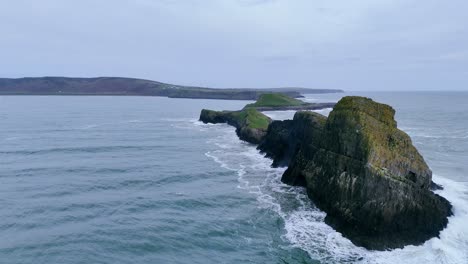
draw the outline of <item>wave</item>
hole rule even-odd
[[[162,145],[156,145],[150,146],[147,145],[143,146],[107,146],[85,147],[72,147],[54,148],[34,150],[18,150],[4,151],[0,151],[0,154],[9,155],[35,155],[39,154],[60,153],[89,153],[108,152],[112,152],[122,150],[139,150],[137,151],[146,150],[151,150],[165,147]]]
[[[388,251],[371,251],[356,246],[333,229],[324,223],[325,213],[317,209],[308,197],[304,188],[290,186],[283,184],[280,180],[285,169],[270,168],[271,161],[260,154],[255,147],[239,140],[232,129],[226,125],[219,125],[219,129],[222,135],[208,140],[209,143],[217,148],[204,154],[217,163],[223,168],[237,172],[239,183],[238,187],[256,195],[259,207],[271,209],[283,220],[285,232],[282,238],[293,246],[299,248],[307,252],[311,258],[318,260],[324,263],[402,263],[468,263],[468,229],[465,225],[468,221],[468,183],[458,182],[439,176],[434,175],[434,181],[444,186],[444,190],[438,191],[440,195],[448,199],[454,205],[454,216],[450,217],[448,227],[442,231],[439,238],[434,238],[419,246],[409,246],[399,249]]]
[[[468,131],[465,130],[467,129],[451,129],[447,130],[435,129],[428,132],[426,128],[422,127],[400,127],[398,128],[408,133],[411,137],[416,138],[439,139],[467,139],[468,137]]]
[[[373,258],[376,263],[445,263],[449,264],[468,263],[468,229],[466,225],[468,221],[468,209],[467,205],[468,197],[468,183],[464,182],[459,182],[437,175],[433,176],[434,181],[444,186],[443,190],[436,192],[446,198],[452,203],[454,212],[453,216],[449,218],[448,226],[442,231],[439,238],[434,238],[427,241],[422,246],[408,246],[402,249],[397,249],[392,251],[368,253],[368,256]]]

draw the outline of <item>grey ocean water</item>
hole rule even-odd
[[[200,109],[240,109],[247,101],[188,100],[151,97],[92,97],[4,96],[0,100],[0,263],[468,263],[468,93],[445,92],[405,93],[357,93],[396,107],[398,126],[408,133],[434,172],[434,180],[446,187],[439,193],[453,202],[455,214],[442,234],[420,246],[410,246],[393,251],[375,252],[357,247],[323,223],[324,216],[306,197],[303,189],[281,184],[280,179],[283,169],[270,168],[270,161],[262,157],[253,146],[238,140],[232,127],[225,125],[205,125],[197,121]],[[307,101],[335,101],[347,94],[307,95]],[[294,112],[268,112],[275,119],[291,118]]]

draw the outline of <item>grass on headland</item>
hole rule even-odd
[[[239,123],[244,123],[247,127],[255,129],[262,129],[266,130],[268,127],[270,123],[270,119],[265,115],[258,111],[252,108],[248,108],[241,111],[232,113],[233,117],[238,120]]]
[[[245,109],[246,108],[253,107],[261,107],[292,106],[297,106],[301,105],[306,104],[306,103],[300,100],[292,98],[282,94],[276,93],[268,93],[266,94],[262,94],[255,103],[246,105]]]

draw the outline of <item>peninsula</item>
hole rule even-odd
[[[56,77],[32,77],[15,79],[7,78],[0,78],[0,95],[107,95],[134,96],[158,96],[174,98],[213,99],[238,100],[256,100],[261,94],[274,92],[297,98],[302,96],[302,94],[329,93],[344,92],[341,90],[319,89],[299,88],[276,88],[254,89],[222,89],[186,86],[176,85],[141,79],[116,77],[80,78]]]
[[[264,94],[261,94],[256,102],[251,104],[247,104],[242,110],[236,111],[216,111],[203,109],[200,116],[200,120],[205,123],[227,123],[235,127],[237,135],[243,140],[255,144],[259,144],[263,139],[272,120],[267,116],[260,112],[263,111],[296,110],[313,110],[333,107],[336,103],[307,103],[303,101],[289,97],[283,94],[273,93],[268,93]]]
[[[234,122],[241,139],[257,144],[260,151],[273,160],[273,166],[288,166],[281,180],[286,184],[305,187],[309,197],[317,207],[327,213],[325,221],[355,244],[369,249],[380,250],[399,248],[409,245],[418,245],[433,237],[438,236],[441,230],[445,228],[452,213],[452,206],[446,199],[434,193],[431,188],[436,185],[432,182],[432,173],[424,159],[413,145],[409,136],[398,128],[394,118],[395,110],[391,107],[363,97],[344,97],[334,107],[328,118],[310,111],[298,111],[292,120],[272,121],[255,109],[248,107],[241,111],[257,111],[254,120],[265,120],[258,126],[251,127],[256,134],[255,140],[242,136],[242,129],[252,122],[248,118],[243,122]],[[210,112],[203,110],[200,117],[200,121],[214,123],[226,121],[226,117],[232,114],[225,112]]]

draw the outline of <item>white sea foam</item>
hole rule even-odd
[[[163,121],[170,122],[170,126],[174,128],[181,129],[190,130],[207,131],[212,126],[216,126],[219,124],[205,124],[197,119],[193,118],[166,118],[164,119],[160,119]]]
[[[467,205],[468,199],[468,183],[464,182],[457,182],[440,176],[434,175],[434,181],[444,186],[443,190],[436,192],[449,200],[453,206],[454,216],[450,217],[448,226],[441,233],[439,238],[434,238],[419,246],[408,246],[404,248],[386,252],[378,252],[368,255],[374,259],[376,263],[448,263],[452,264],[464,263],[468,263],[468,209]]]
[[[274,120],[282,120],[293,119],[294,115],[297,112],[293,110],[288,110],[286,111],[263,111],[262,113]]]
[[[448,227],[442,231],[439,238],[434,238],[419,246],[408,246],[402,249],[387,251],[370,251],[354,245],[340,234],[324,223],[325,213],[318,210],[308,198],[303,188],[287,186],[279,181],[285,169],[270,168],[271,160],[264,158],[253,146],[238,140],[233,128],[226,125],[220,125],[219,130],[222,135],[208,140],[217,148],[204,154],[211,158],[223,168],[237,172],[239,183],[238,187],[256,195],[260,207],[270,209],[283,219],[285,231],[283,238],[294,246],[308,252],[311,258],[319,260],[324,263],[422,263],[445,263],[449,264],[468,263],[468,183],[456,182],[440,176],[434,176],[434,181],[444,186],[444,190],[438,191],[439,194],[447,198],[454,207],[454,216],[450,217]]]
[[[316,112],[325,116],[328,116],[333,109],[331,108],[326,108],[324,109],[318,110],[314,110],[314,112]]]
[[[20,137],[8,137],[6,138],[2,139],[5,141],[12,141],[20,139]]]
[[[288,110],[286,111],[265,111],[262,113],[266,115],[269,117],[274,120],[282,120],[293,119],[294,115],[297,111],[293,110]],[[321,114],[325,116],[328,116],[332,109],[333,108],[324,108],[326,109],[315,110],[311,110],[309,111],[315,112]]]

